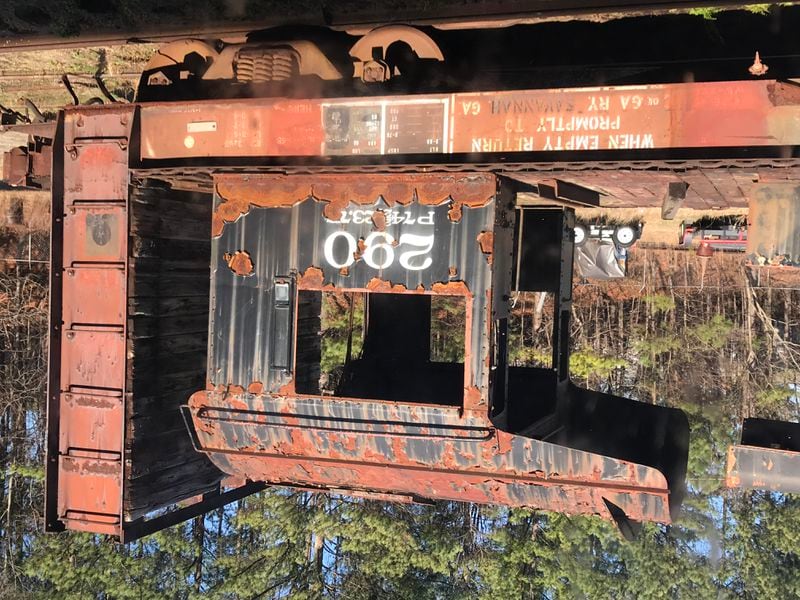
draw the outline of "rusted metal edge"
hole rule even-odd
[[[731,445],[728,450],[725,483],[727,488],[758,489],[784,493],[800,493],[800,452],[786,450],[743,445]]]
[[[224,201],[215,209],[212,222],[212,238],[221,235],[225,223],[234,222],[253,207],[267,208],[291,206],[309,198],[326,203],[323,213],[326,218],[333,219],[337,218],[341,210],[351,203],[361,205],[373,204],[381,197],[389,207],[417,202],[429,205],[439,205],[449,200],[452,204],[453,217],[456,221],[463,206],[480,206],[489,202],[495,193],[495,178],[487,173],[459,173],[451,175],[445,182],[441,174],[384,174],[363,174],[358,176],[342,174],[323,174],[305,177],[299,175],[261,174],[249,176],[225,174],[215,175],[216,192]]]
[[[485,415],[468,417],[447,416],[434,406],[420,414],[420,407],[401,403],[357,402],[371,422],[376,419],[373,411],[382,409],[378,425],[364,421],[348,409],[352,401],[328,398],[322,400],[306,397],[280,399],[271,395],[229,394],[201,390],[193,395],[183,412],[187,425],[192,419],[197,450],[208,452],[228,452],[286,459],[299,458],[380,467],[389,460],[394,468],[401,466],[423,471],[474,474],[558,482],[610,485],[667,492],[668,484],[664,475],[655,468],[504,432],[493,427]],[[429,447],[436,440],[445,447],[436,449],[442,456],[421,456],[413,447],[413,439],[426,439],[422,443]],[[410,423],[397,412],[402,409],[417,415],[418,422]],[[388,446],[377,446],[371,451],[372,440],[389,436]],[[297,432],[284,440],[282,433],[288,429]],[[469,435],[484,429],[492,435]],[[449,428],[453,435],[444,435]]]
[[[649,171],[669,171],[677,173],[694,170],[733,169],[788,169],[800,167],[800,158],[767,158],[753,159],[731,158],[730,159],[591,161],[581,161],[455,163],[362,164],[356,165],[275,165],[241,166],[230,165],[214,167],[204,166],[170,166],[150,167],[134,166],[129,170],[133,179],[155,177],[192,178],[199,182],[205,182],[211,192],[213,176],[221,174],[302,174],[313,175],[355,173],[364,174],[409,173],[418,172],[431,173],[490,172],[502,175],[521,172],[542,172],[563,174],[586,171]]]
[[[149,519],[143,518],[123,523],[120,541],[124,543],[129,543],[151,534],[201,515],[264,490],[268,485],[263,482],[249,482],[244,485],[225,492],[220,491],[210,494],[205,494],[201,501],[189,505],[166,513],[154,518]]]
[[[573,479],[568,477],[547,478],[540,472],[512,475],[487,471],[422,467],[404,463],[391,465],[391,477],[387,477],[387,465],[348,461],[322,456],[290,456],[224,448],[205,448],[207,455],[226,472],[247,473],[270,484],[306,488],[313,486],[316,490],[340,493],[390,493],[431,500],[449,500],[534,508],[574,514],[593,514],[608,520],[616,520],[606,502],[619,506],[626,516],[634,521],[670,522],[669,492],[666,486],[633,485],[622,481]]]
[[[529,475],[500,474],[488,471],[474,471],[440,468],[428,468],[403,465],[397,468],[422,473],[445,473],[451,475],[457,475],[490,479],[514,481],[550,486],[573,486],[612,490],[619,492],[636,492],[668,496],[667,486],[659,487],[641,486],[603,481],[594,481],[556,477],[549,477],[536,473]],[[278,454],[260,453],[256,452],[205,447],[198,450],[209,455],[222,454],[237,456],[244,456],[274,459],[290,462],[297,460],[305,460],[334,465],[348,465],[352,462],[321,457],[290,457]],[[385,470],[385,466],[362,463],[361,466]]]
[[[800,134],[792,126],[798,106],[796,94],[775,80],[755,81],[733,81],[624,86],[564,88],[392,96],[299,99],[257,98],[192,102],[189,106],[157,103],[141,105],[141,160],[232,159],[282,159],[320,157],[328,159],[400,161],[421,155],[464,156],[464,162],[480,161],[480,156],[504,155],[511,157],[561,154],[638,152],[644,150],[708,152],[708,148],[767,147],[780,148],[800,146]],[[375,125],[366,129],[352,127],[349,121],[366,118]],[[430,115],[423,120],[416,116],[422,106]],[[263,135],[263,129],[268,123],[270,136]]]
[[[61,277],[63,269],[63,225],[64,203],[64,113],[60,112],[58,116],[53,145],[56,150],[53,155],[51,206],[50,258],[49,289],[49,333],[46,442],[47,446],[45,472],[45,531],[63,531],[65,526],[58,518],[59,445],[61,346],[62,324],[62,286]]]
[[[0,132],[9,132],[20,133],[38,137],[52,139],[56,134],[58,126],[58,121],[49,121],[41,123],[30,123],[0,126]]]

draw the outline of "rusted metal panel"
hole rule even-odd
[[[141,159],[214,157],[267,157],[361,155],[415,155],[419,154],[557,152],[563,151],[799,145],[800,137],[799,104],[795,95],[782,92],[785,84],[767,80],[586,88],[512,91],[326,100],[253,99],[223,102],[198,102],[183,106],[171,104],[143,105],[141,112]]]
[[[791,450],[777,449],[743,445],[734,445],[729,448],[726,473],[726,486],[730,488],[761,489],[783,493],[800,493],[800,452]]]
[[[65,186],[65,198],[67,202],[84,201],[117,201],[126,199],[128,179],[127,172],[127,138],[91,138],[81,137],[74,140],[72,144],[68,144],[66,148],[72,168],[81,174],[80,177],[70,178]],[[116,127],[120,128],[118,121]]]
[[[125,298],[118,294],[108,292],[125,288],[125,272],[124,267],[111,266],[104,268],[83,267],[66,269],[63,284],[64,310],[64,322],[76,324],[105,323],[122,323],[126,315],[126,307]]]
[[[73,387],[98,387],[112,389],[120,389],[119,378],[125,375],[125,343],[122,324],[114,325],[118,330],[97,329],[97,325],[108,327],[110,325],[94,323],[95,329],[74,328],[65,324],[64,337],[62,344],[61,380],[65,383],[64,390],[69,390]]]
[[[668,493],[665,478],[655,469],[506,433],[495,429],[485,416],[461,416],[457,410],[375,402],[332,399],[323,402],[302,398],[271,398],[264,395],[197,392],[189,402],[200,446],[226,471],[273,483],[289,483],[356,490],[376,490],[422,497],[541,508],[575,514],[599,514],[609,519],[602,497],[621,507],[631,519],[669,522]]]
[[[89,449],[101,449],[105,452],[122,453],[123,427],[124,422],[123,399],[119,393],[90,388],[84,389],[75,387],[70,393],[63,394],[60,414],[61,422],[59,451],[64,455],[69,455],[72,450],[85,451]]]
[[[3,162],[2,180],[13,186],[23,186],[27,184],[27,176],[30,170],[29,161],[29,157],[24,147],[18,147],[10,150],[4,153]]]
[[[64,223],[65,242],[63,251],[65,264],[72,268],[81,264],[104,263],[116,263],[124,266],[127,252],[127,218],[124,204],[83,202],[70,204],[67,208]]]
[[[471,366],[465,371],[465,389],[479,388],[477,403],[486,403],[487,379],[485,343],[487,296],[474,290],[488,290],[491,266],[480,251],[480,233],[493,230],[495,181],[493,175],[464,173],[431,176],[387,175],[339,176],[257,176],[221,175],[216,178],[217,201],[213,229],[212,260],[212,326],[208,378],[213,386],[261,384],[265,390],[275,392],[292,382],[288,371],[272,368],[264,340],[270,339],[273,324],[271,306],[275,278],[296,273],[298,290],[339,290],[459,295],[469,298],[468,312]],[[253,264],[253,275],[243,276],[230,268],[228,259],[246,250]],[[391,256],[370,252],[368,240],[390,245]],[[233,338],[222,332],[249,332]]]
[[[670,490],[664,475],[654,468],[509,433],[496,426],[490,418],[490,384],[506,389],[499,372],[506,364],[489,350],[495,319],[503,319],[511,275],[515,214],[505,211],[511,200],[494,176],[474,173],[410,175],[309,176],[219,175],[215,178],[216,212],[213,233],[208,389],[194,393],[186,409],[199,450],[206,452],[222,471],[238,478],[313,488],[523,506],[612,517],[604,499],[620,507],[633,520],[670,521]],[[441,294],[465,297],[463,395],[454,402],[435,397],[377,399],[367,393],[353,398],[338,387],[332,396],[296,388],[297,364],[290,361],[276,368],[269,341],[275,329],[274,305],[280,289],[287,297],[307,291],[372,292],[371,296],[421,297]],[[376,363],[376,369],[400,370],[400,376],[434,385],[427,371],[410,363]],[[550,404],[554,389],[531,390],[526,402]],[[401,344],[399,338],[380,338],[386,346]],[[403,260],[409,238],[416,251]],[[380,251],[370,246],[377,238],[385,244]],[[381,315],[370,312],[370,328]],[[422,323],[408,322],[406,328],[422,328]],[[564,290],[563,306],[568,307],[569,291]],[[397,303],[397,318],[404,314]]]
[[[59,514],[67,523],[67,528],[73,528],[73,522],[78,521],[102,522],[106,533],[119,533],[121,506],[121,496],[119,492],[122,485],[122,474],[120,468],[120,456],[110,456],[106,459],[95,456],[71,456],[64,455],[59,458],[59,489],[58,502]],[[85,525],[76,529],[87,530]]]
[[[61,269],[53,276],[61,279],[58,312],[51,313],[51,324],[61,332],[58,357],[51,356],[50,413],[57,414],[57,419],[48,418],[48,439],[58,439],[57,448],[48,440],[48,463],[58,464],[57,474],[48,477],[47,506],[55,505],[55,514],[48,514],[47,529],[63,528],[121,535],[124,469],[123,452],[126,349],[127,179],[127,143],[133,108],[117,106],[98,110],[75,108],[63,116],[63,136],[54,150],[60,154],[56,163],[64,170],[54,188],[54,230],[63,231],[63,241],[52,249]]]
[[[0,180],[12,186],[28,186],[36,188],[47,188],[52,164],[52,145],[47,145],[40,139],[29,138],[28,145],[12,148],[3,154],[3,167]]]
[[[215,177],[216,187],[220,199],[215,210],[211,236],[220,236],[225,223],[234,221],[254,207],[271,208],[292,206],[309,197],[324,203],[323,214],[327,220],[354,218],[352,214],[345,212],[350,202],[356,205],[371,205],[381,198],[386,207],[354,215],[372,218],[373,213],[378,218],[384,208],[393,210],[395,206],[404,207],[415,201],[422,205],[434,206],[448,203],[453,219],[457,220],[462,206],[482,206],[495,194],[495,177],[487,173],[460,173],[454,174],[341,175],[325,174],[304,177],[275,175],[244,176],[220,174]],[[407,219],[403,210],[389,214],[390,224],[401,224]]]
[[[747,242],[747,251],[752,264],[779,264],[800,265],[800,187],[795,183],[765,183],[753,185],[750,191],[749,200]]]

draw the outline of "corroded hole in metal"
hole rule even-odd
[[[247,251],[239,250],[232,254],[230,253],[224,253],[223,258],[231,271],[237,275],[245,277],[253,275],[254,271],[254,265],[251,256]]]

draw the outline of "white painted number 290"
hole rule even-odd
[[[413,248],[399,252],[399,262],[402,267],[408,270],[424,270],[431,266],[433,259],[426,255],[432,250],[434,242],[434,236],[402,233],[397,244],[398,248],[409,246]],[[323,247],[323,253],[326,261],[332,266],[339,269],[348,267],[355,262],[355,254],[358,248],[358,242],[353,235],[345,231],[336,231],[328,236]],[[376,269],[386,269],[395,261],[395,238],[386,232],[372,232],[364,240],[363,260],[370,267]],[[335,255],[341,256],[341,249],[345,249],[344,260],[337,260]],[[337,243],[340,237],[344,241]]]

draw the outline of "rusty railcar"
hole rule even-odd
[[[744,419],[740,443],[729,447],[726,468],[726,484],[727,488],[757,489],[780,493],[800,493],[800,424],[759,418]]]
[[[100,532],[130,540],[274,484],[407,501],[460,500],[600,515],[608,519],[670,522],[682,499],[688,448],[688,423],[682,412],[582,389],[571,383],[568,373],[574,206],[601,206],[606,193],[591,184],[593,174],[625,169],[650,178],[661,196],[679,179],[688,202],[706,202],[702,178],[721,169],[755,168],[767,178],[798,168],[789,151],[800,142],[796,85],[773,80],[596,88],[404,94],[327,95],[156,102],[68,108],[61,112],[52,137],[52,253],[46,528]],[[552,357],[547,368],[515,367],[508,357],[508,316],[513,295],[525,291],[545,291],[553,297]],[[149,94],[174,77],[181,91],[198,89],[196,46],[175,67],[157,64],[144,75]],[[378,83],[395,75],[384,30],[375,45],[358,51],[360,82]],[[333,368],[325,347],[326,306],[335,304],[349,322],[346,349]],[[256,72],[261,60],[299,70],[299,46],[266,46],[255,54],[244,52],[242,72]],[[431,345],[434,316],[443,310],[456,316],[445,331],[447,354]],[[521,192],[534,198],[533,206],[517,202]],[[714,152],[714,161],[694,160],[701,153]],[[320,73],[334,73],[320,60]]]

